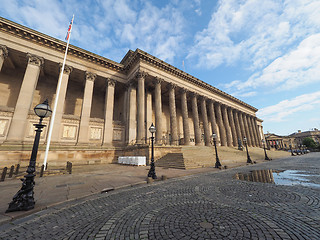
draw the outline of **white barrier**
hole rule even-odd
[[[135,165],[140,166],[145,166],[146,164],[146,157],[144,156],[120,156],[122,157],[118,157],[118,163],[121,164]]]

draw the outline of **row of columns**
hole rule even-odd
[[[24,76],[11,122],[6,141],[9,143],[23,142],[26,126],[27,128],[29,109],[30,109],[42,66],[43,66],[44,58],[27,53],[28,62]],[[79,130],[78,139],[78,144],[87,144],[89,141],[89,126],[92,100],[93,94],[94,82],[96,78],[96,74],[90,72],[86,72],[85,77],[85,84]],[[53,129],[51,140],[53,142],[58,142],[62,131],[61,126],[68,83],[70,75],[73,69],[69,66],[65,65],[64,72],[63,70],[60,90]],[[106,79],[105,111],[105,117],[103,141],[102,141],[104,145],[111,145],[112,141],[112,132],[113,126],[112,122],[113,118],[114,98],[115,81],[111,79]],[[6,48],[0,45],[0,71],[2,67],[4,59],[7,55]]]
[[[200,100],[201,110],[204,132],[204,141],[206,146],[210,145],[212,132],[216,133],[222,146],[238,146],[238,139],[247,138],[249,146],[261,146],[256,117],[244,113],[222,104],[198,95],[194,93],[190,93],[191,97],[191,103],[193,123],[195,139],[195,145],[200,145],[202,135],[200,125],[198,107],[198,100]],[[132,88],[129,93],[130,101],[129,106],[135,106],[137,104],[137,127],[136,144],[144,143],[144,138],[146,129],[144,112],[145,106],[145,80],[146,74],[142,72],[138,72],[137,77],[137,97],[136,99]],[[155,87],[154,92],[155,122],[157,129],[155,136],[155,144],[162,144],[162,97],[161,89],[162,79],[155,77],[154,82]],[[179,144],[177,125],[177,115],[176,110],[175,93],[177,88],[176,84],[168,83],[169,104],[170,122],[171,144],[175,146]],[[190,136],[187,95],[188,91],[182,88],[180,91],[181,99],[181,107],[183,123],[184,142],[185,146],[190,144]],[[130,116],[128,131],[133,128],[134,121],[130,121]],[[131,107],[129,115],[133,116],[134,107]],[[211,133],[209,127],[209,122],[211,123],[212,131]],[[138,102],[133,102],[137,99]],[[209,108],[209,114],[207,111]]]

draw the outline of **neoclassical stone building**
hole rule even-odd
[[[63,73],[61,89],[52,137],[52,144],[48,163],[74,159],[80,163],[103,162],[112,162],[120,155],[143,155],[149,152],[150,134],[148,129],[153,122],[157,129],[155,140],[158,150],[156,156],[160,157],[166,153],[182,146],[210,146],[212,142],[211,135],[217,133],[219,146],[237,147],[239,138],[247,137],[249,146],[259,147],[263,135],[261,121],[255,116],[257,109],[234,97],[202,81],[139,49],[127,53],[120,63],[116,62],[74,46],[70,45],[65,69]],[[39,122],[33,111],[33,107],[47,99],[53,105],[61,65],[66,47],[66,43],[0,17],[0,161],[2,166],[6,162],[26,160],[30,151],[34,136],[33,124]],[[41,135],[42,150],[46,141],[48,126]],[[49,124],[49,119],[45,119],[45,123]]]

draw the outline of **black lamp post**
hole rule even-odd
[[[265,140],[263,138],[262,141],[265,155],[265,160],[269,160],[270,162],[270,160],[267,155],[265,144]]]
[[[34,175],[36,164],[36,160],[39,143],[40,139],[40,135],[43,127],[46,127],[42,123],[43,118],[50,116],[52,112],[48,104],[48,100],[45,100],[42,104],[38,104],[34,109],[36,115],[40,117],[40,120],[38,124],[33,124],[36,128],[36,133],[35,137],[31,156],[27,170],[27,175],[24,176],[24,178],[21,189],[14,195],[13,200],[9,204],[9,206],[5,213],[9,212],[33,209],[35,204],[34,197],[34,191],[33,191],[35,183],[34,181],[35,173]]]
[[[245,144],[247,155],[247,163],[252,163],[252,161],[249,154],[247,144],[247,140],[245,136],[243,140],[243,141]]]
[[[219,168],[221,165],[220,161],[219,160],[217,149],[216,145],[216,141],[217,135],[213,133],[212,136],[214,144],[215,150],[216,159],[215,168]]]
[[[152,134],[151,139],[152,147],[151,158],[151,162],[150,169],[148,173],[148,177],[152,177],[152,179],[157,179],[156,173],[155,172],[154,155],[154,134],[156,131],[156,127],[152,124],[154,123],[152,123],[149,129],[149,130],[151,133]]]

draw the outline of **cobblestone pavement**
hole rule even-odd
[[[309,153],[311,154],[276,160],[270,162],[217,172],[206,173],[158,182],[151,184],[128,188],[89,197],[85,199],[62,204],[0,226],[0,239],[166,239],[308,239],[312,240],[320,239],[320,153]],[[298,170],[304,172],[305,177],[315,185],[311,186],[295,185],[288,186],[266,183],[242,181],[234,178],[237,172],[245,173],[255,169]]]

